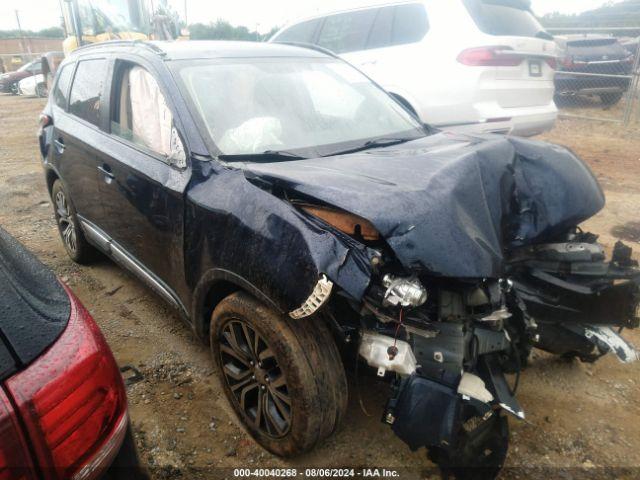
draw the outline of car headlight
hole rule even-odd
[[[380,239],[380,234],[373,225],[367,220],[356,215],[333,208],[304,204],[299,206],[302,210],[314,216],[319,218],[342,232],[355,237],[360,237],[366,241],[375,241]]]
[[[426,303],[428,296],[427,291],[420,281],[415,277],[405,278],[395,277],[388,274],[383,277],[383,286],[387,289],[384,297],[383,304],[387,306],[418,307]]]

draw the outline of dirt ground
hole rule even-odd
[[[69,261],[59,239],[41,170],[36,141],[37,116],[44,104],[42,100],[0,95],[0,224],[25,244],[70,285],[101,326],[120,365],[133,365],[143,374],[144,380],[129,387],[130,414],[142,456],[156,478],[233,478],[234,467],[384,467],[398,469],[403,478],[423,478],[435,476],[423,451],[411,452],[379,419],[385,399],[386,386],[373,379],[360,380],[359,395],[351,379],[349,412],[342,429],[312,452],[294,460],[280,460],[260,448],[243,430],[227,404],[209,358],[209,351],[190,334],[175,312],[138,281],[106,259],[90,267],[81,267]],[[594,365],[566,361],[535,351],[532,366],[523,373],[518,397],[527,415],[527,422],[511,421],[512,440],[506,468],[500,478],[640,478],[640,363],[623,365],[610,355]],[[637,130],[624,132],[614,125],[563,119],[556,129],[542,138],[572,147],[589,163],[607,192],[607,209],[583,227],[598,234],[609,248],[622,236],[640,254],[640,134]],[[640,332],[627,332],[625,336],[640,346]],[[365,414],[357,401],[359,396],[370,416]]]

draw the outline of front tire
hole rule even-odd
[[[345,373],[337,347],[327,327],[317,318],[294,320],[275,312],[244,292],[238,292],[224,299],[215,309],[211,317],[210,334],[212,355],[229,401],[253,438],[267,450],[277,455],[287,457],[306,452],[335,431],[345,413],[347,404],[347,385]]]
[[[71,259],[75,262],[81,264],[86,264],[94,260],[96,251],[87,241],[81,228],[78,220],[75,208],[61,181],[58,178],[53,184],[51,194],[54,210],[55,218],[64,248]]]

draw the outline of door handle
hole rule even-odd
[[[96,168],[105,176],[105,180],[107,183],[111,183],[111,182],[115,177],[111,170],[109,166],[105,164],[106,165],[100,166]]]
[[[64,142],[62,138],[60,137],[59,139],[55,140],[54,139],[54,144],[58,153],[61,154],[63,154],[66,147]]]

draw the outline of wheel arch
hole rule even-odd
[[[55,181],[60,179],[60,178],[56,172],[51,168],[46,168],[45,179],[46,177],[46,183],[49,195],[51,196],[53,187],[53,185]]]
[[[203,274],[195,289],[192,302],[192,311],[193,327],[198,337],[202,339],[205,343],[209,343],[209,328],[210,318],[216,306],[225,298],[238,291],[244,291],[250,294],[263,303],[279,313],[284,313],[273,300],[249,281],[229,270],[214,268]]]

